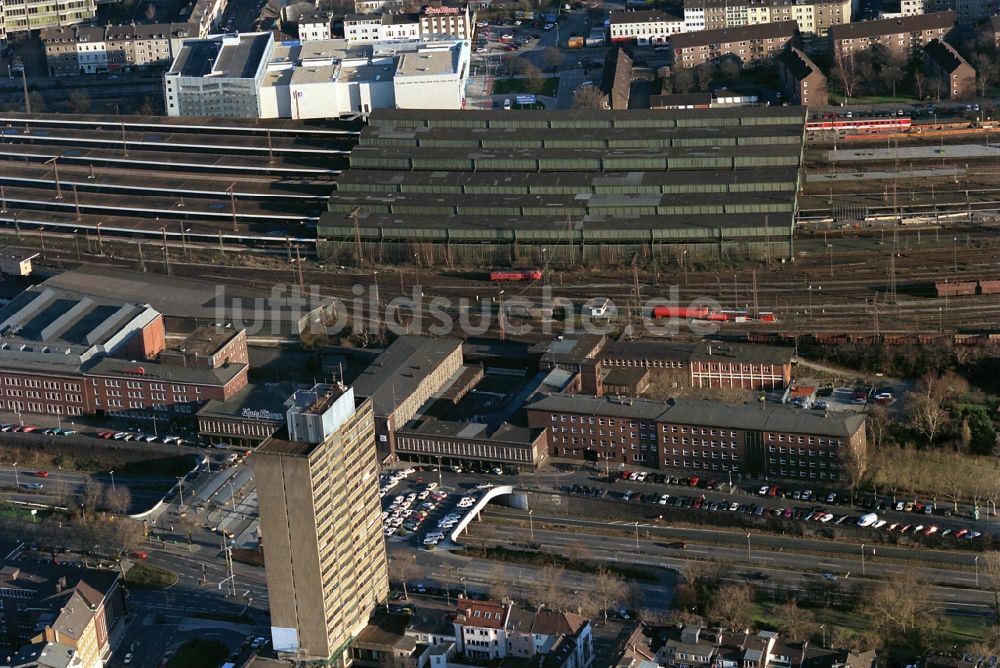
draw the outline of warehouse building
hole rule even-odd
[[[665,402],[580,396],[553,395],[527,406],[529,426],[547,430],[549,455],[619,464],[631,464],[710,475],[746,474],[771,477],[777,476],[824,481],[847,481],[845,463],[849,457],[860,455],[865,447],[865,416],[857,413],[827,414],[779,406],[738,404],[682,399]]]
[[[785,108],[651,111],[527,111],[523,112],[379,110],[372,114],[318,224],[320,253],[361,253],[371,261],[402,261],[418,256],[428,263],[486,262],[491,265],[546,262],[564,265],[629,261],[637,254],[676,262],[681,253],[708,258],[743,257],[791,257],[793,224],[802,155],[804,109]]]

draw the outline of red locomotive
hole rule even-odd
[[[543,271],[535,269],[533,270],[520,270],[492,271],[489,277],[491,281],[512,281],[541,280]]]
[[[681,318],[685,319],[727,322],[743,322],[748,321],[775,322],[776,318],[774,312],[761,312],[755,317],[746,311],[728,310],[715,311],[704,307],[695,308],[685,307],[656,307],[652,309],[652,318]]]

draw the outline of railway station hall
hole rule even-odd
[[[802,161],[805,115],[802,107],[639,111],[477,111],[375,110],[349,157],[349,167],[340,175],[317,228],[320,252],[377,261],[414,261],[437,265],[480,263],[570,265],[628,264],[638,257],[670,262],[735,258],[780,259],[792,256],[793,226]]]

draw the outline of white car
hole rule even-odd
[[[130,652],[125,655],[125,656],[123,660],[123,664],[128,665],[132,663],[133,658],[133,654]]]
[[[760,488],[758,492],[759,496],[765,496],[768,494],[770,487],[766,485]]]
[[[643,482],[646,480],[647,476],[647,472],[638,472],[636,479],[636,481]]]
[[[436,545],[441,541],[437,538],[428,536],[423,540],[423,545]]]
[[[823,523],[827,523],[831,521],[834,517],[832,513],[826,513],[819,517],[818,520]]]
[[[428,498],[430,494],[430,492],[426,490],[421,492],[417,495],[417,499],[422,501]]]

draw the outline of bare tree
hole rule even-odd
[[[527,79],[527,89],[531,92],[536,94],[541,93],[544,88],[545,82],[545,77],[543,73],[537,66],[530,62],[526,61],[520,74]]]
[[[486,577],[487,587],[487,594],[490,599],[497,601],[501,601],[510,596],[510,584],[506,570],[502,565],[497,563],[493,565]]]
[[[542,53],[542,61],[546,68],[553,70],[556,70],[563,60],[563,53],[558,48],[552,47],[546,47]]]
[[[919,68],[914,71],[914,85],[918,100],[923,100],[927,82],[926,76]]]
[[[808,639],[816,629],[812,619],[811,611],[799,607],[794,599],[790,599],[781,606],[777,613],[778,626],[782,634],[794,641],[800,642]]]
[[[857,57],[853,54],[844,55],[842,51],[836,50],[834,61],[835,63],[831,73],[832,77],[836,79],[840,84],[847,98],[853,97],[860,78],[857,66]]]
[[[868,445],[867,440],[862,440],[855,444],[849,444],[844,456],[844,466],[849,477],[849,482],[851,493],[851,504],[854,505],[854,499],[858,489],[866,479],[870,460]]]
[[[691,91],[695,83],[695,79],[693,74],[689,68],[680,68],[672,75],[672,88],[675,93],[687,93]]]
[[[109,511],[120,514],[126,514],[132,503],[132,497],[131,493],[127,487],[119,484],[112,488],[105,490],[104,499],[105,504]]]
[[[105,492],[104,485],[94,477],[88,477],[85,482],[81,495],[81,503],[83,510],[87,513],[93,513],[103,504],[105,497]]]
[[[619,602],[627,596],[627,588],[622,578],[615,573],[602,567],[598,569],[592,580],[592,590],[603,611],[605,623],[607,622],[608,610],[612,605]]]
[[[942,406],[940,400],[931,394],[922,392],[913,392],[909,397],[906,408],[906,412],[913,428],[926,437],[928,445],[932,443],[934,439],[940,432],[948,420],[948,415]]]
[[[912,574],[894,576],[869,590],[864,600],[864,611],[873,630],[885,640],[897,642],[911,640],[915,632],[924,633],[929,618],[937,615],[930,612],[936,607],[927,586]]]
[[[752,608],[752,590],[750,586],[745,584],[727,584],[717,590],[707,610],[707,616],[711,619],[716,620],[724,627],[737,632],[743,629],[748,628],[752,620],[751,616]]]
[[[605,96],[597,86],[586,86],[577,90],[574,95],[574,108],[581,109],[606,109],[605,102]]]
[[[390,565],[396,576],[400,579],[403,589],[404,598],[408,601],[408,582],[413,576],[416,571],[416,564],[414,559],[404,558],[391,559]]]
[[[988,551],[980,555],[980,562],[979,567],[982,571],[986,584],[986,588],[994,595],[994,604],[996,619],[996,624],[1000,627],[1000,552],[996,551]]]
[[[85,92],[81,90],[74,90],[69,96],[67,100],[67,108],[70,113],[79,114],[85,114],[89,112],[91,108],[91,100],[89,95]]]

